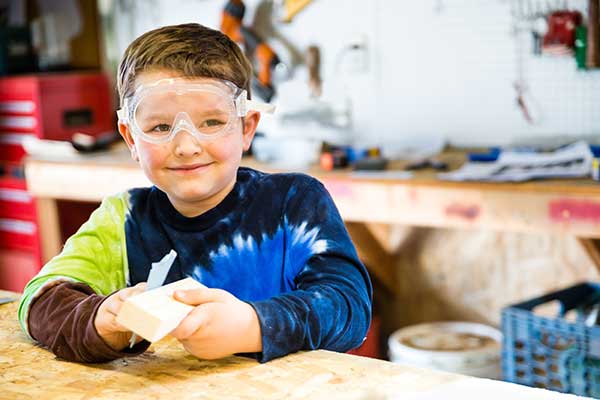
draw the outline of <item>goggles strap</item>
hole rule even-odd
[[[127,123],[128,121],[127,115],[128,105],[128,99],[124,99],[123,106],[119,109],[116,112],[118,117],[118,121],[123,123]]]
[[[273,114],[275,110],[275,106],[271,104],[256,101],[247,99],[247,94],[246,90],[242,90],[235,100],[235,104],[238,116],[242,117],[246,116],[248,111],[252,110],[272,114]]]
[[[258,102],[251,100],[246,100],[246,107],[249,109],[261,112],[270,113],[268,114],[273,114],[275,110],[275,105],[270,104],[266,103]]]

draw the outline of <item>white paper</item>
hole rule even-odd
[[[501,153],[496,162],[467,162],[460,169],[451,172],[438,174],[438,179],[457,181],[465,181],[474,180],[478,181],[517,182],[542,178],[565,178],[584,177],[590,175],[593,156],[587,143],[582,140],[550,153],[528,153],[510,151]]]

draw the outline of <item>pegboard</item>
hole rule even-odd
[[[377,34],[379,43],[389,42],[390,38],[396,37],[395,53],[388,45],[383,45],[379,52],[380,62],[376,77],[380,108],[385,113],[399,116],[394,120],[382,122],[378,130],[388,137],[407,135],[424,136],[444,135],[452,144],[471,146],[509,143],[527,137],[600,135],[600,71],[577,71],[574,57],[538,56],[533,54],[531,33],[525,30],[515,33],[515,21],[512,12],[514,4],[527,0],[488,0],[475,2],[464,0],[431,0],[407,3],[390,10],[390,1],[379,0]],[[537,108],[539,117],[531,124],[526,121],[518,105],[514,85],[519,76],[519,59],[527,91]],[[585,18],[587,11],[587,0],[543,1],[543,4],[556,3],[556,7],[580,10]],[[386,94],[391,88],[401,95],[393,97]],[[414,42],[410,43],[404,38],[408,34]]]
[[[542,55],[533,55],[533,42],[530,30],[522,29],[515,37],[516,51],[520,51],[520,55],[525,71],[525,79],[529,82],[532,95],[539,99],[541,105],[542,117],[533,128],[550,133],[581,135],[589,135],[600,134],[600,70],[576,70],[573,57],[566,57]],[[520,15],[522,11],[529,15],[532,10],[577,10],[583,15],[583,22],[587,24],[587,0],[568,0],[552,1],[530,0],[510,0],[511,15],[513,26],[518,19],[527,19]]]

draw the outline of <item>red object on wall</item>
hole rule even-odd
[[[350,354],[374,358],[381,359],[383,358],[381,353],[380,344],[381,320],[381,316],[375,315],[372,319],[370,327],[367,334],[366,339],[361,346],[355,349],[351,350],[346,353]]]
[[[563,45],[570,48],[574,47],[575,39],[575,28],[581,24],[582,20],[582,15],[577,11],[557,11],[552,13],[548,17],[548,30],[543,39],[543,46],[558,45]]]
[[[10,263],[0,264],[0,289],[17,287],[25,276],[32,277],[41,267],[40,247],[37,225],[37,213],[34,199],[26,191],[22,161],[25,154],[22,143],[26,137],[31,136],[52,140],[70,140],[74,133],[81,132],[91,135],[98,135],[114,129],[114,113],[110,85],[106,76],[97,72],[70,72],[12,76],[0,78],[0,253],[8,255],[9,260],[22,260],[25,264],[25,268],[14,264],[15,278],[9,278]],[[81,224],[88,216],[76,208],[71,209],[65,208],[60,220],[66,220],[70,225]],[[31,261],[35,259],[35,268],[31,267]],[[25,257],[20,253],[27,253],[29,257]]]

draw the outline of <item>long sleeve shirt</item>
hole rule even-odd
[[[149,344],[143,342],[133,349],[122,352],[111,351],[102,341],[93,327],[93,320],[100,303],[112,292],[147,280],[151,264],[159,260],[173,248],[178,254],[165,283],[191,277],[209,287],[224,289],[252,306],[258,315],[262,339],[262,352],[255,357],[262,362],[303,349],[323,349],[346,351],[362,344],[370,323],[372,290],[367,271],[360,261],[333,201],[321,183],[303,174],[268,174],[247,168],[239,168],[234,188],[216,207],[197,217],[185,217],[175,209],[164,192],[155,187],[135,189],[107,198],[75,235],[68,240],[61,254],[51,260],[27,286],[19,310],[19,319],[25,332],[62,357],[74,361],[98,362],[144,351]]]

